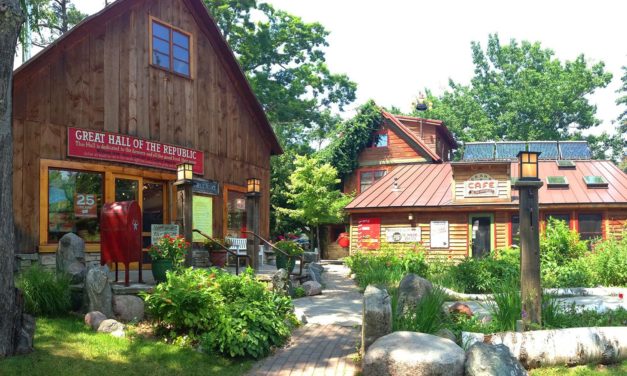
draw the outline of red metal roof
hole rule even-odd
[[[383,110],[382,111],[382,115],[387,119],[391,121],[393,126],[394,126],[406,137],[410,140],[410,145],[412,142],[421,150],[415,150],[418,152],[430,158],[435,162],[440,162],[443,160],[435,153],[418,137],[405,125],[394,115]]]
[[[418,164],[399,166],[358,196],[346,207],[347,211],[362,209],[404,208],[478,205],[518,205],[517,191],[512,190],[512,200],[508,203],[501,202],[469,204],[470,203],[454,204],[452,195],[453,171],[451,163],[439,164]],[[571,205],[588,204],[622,204],[627,205],[627,175],[623,172],[610,161],[575,161],[575,169],[559,169],[555,161],[539,161],[539,177],[545,182],[539,191],[539,199],[540,205],[552,205],[567,204]],[[569,184],[568,189],[548,189],[546,182],[546,176],[565,176]],[[582,177],[591,175],[604,177],[608,183],[608,188],[588,188]],[[512,177],[518,176],[518,163],[511,163]],[[395,181],[400,189],[395,192],[392,187]]]

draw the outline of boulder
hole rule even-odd
[[[432,291],[433,285],[427,280],[415,274],[407,274],[401,281],[399,285],[398,291],[397,312],[404,313],[412,310],[420,301],[425,295]]]
[[[310,280],[315,281],[321,284],[322,284],[322,272],[324,271],[324,267],[321,265],[317,263],[312,263],[308,265],[308,272],[307,272],[310,279]]]
[[[304,252],[303,255],[303,260],[305,264],[312,263],[318,261],[318,253],[316,252]]]
[[[89,269],[85,281],[85,291],[87,295],[88,311],[99,311],[108,317],[113,317],[112,306],[112,290],[109,281],[109,270],[107,266],[102,266]]]
[[[305,291],[305,295],[307,296],[311,296],[318,295],[322,293],[322,285],[319,283],[315,281],[308,281],[304,283],[303,282],[302,287]]]
[[[21,326],[15,352],[16,355],[22,355],[31,353],[34,349],[33,345],[36,323],[34,316],[27,314],[22,314]]]
[[[457,339],[455,335],[451,330],[446,328],[442,328],[435,333],[436,336],[443,338],[448,339],[454,342],[456,342]]]
[[[527,375],[528,373],[517,359],[513,357],[507,346],[503,345],[493,345],[477,342],[470,347],[466,354],[465,371],[467,376],[486,376],[497,375],[520,376]]]
[[[83,283],[87,270],[85,264],[85,244],[84,240],[75,234],[71,233],[66,234],[60,239],[58,249],[56,253],[56,272],[68,274],[73,284]]]
[[[299,322],[304,325],[305,324],[307,324],[307,319],[303,309],[301,308],[295,308],[294,310],[294,314],[295,314]]]
[[[362,376],[428,376],[462,376],[464,372],[465,352],[452,341],[428,334],[413,332],[400,331],[382,337],[373,343],[365,354],[362,366]]]
[[[371,344],[379,338],[392,332],[392,318],[391,299],[386,289],[369,285],[364,292],[362,318],[362,352],[367,350]]]
[[[103,321],[102,322],[97,331],[101,333],[109,333],[113,336],[118,337],[124,337],[124,325],[121,323],[113,319],[108,319]]]
[[[281,268],[276,271],[271,277],[272,289],[275,293],[278,293],[284,295],[290,295],[290,286],[291,284],[289,279],[289,275],[287,270]]]
[[[112,303],[113,314],[120,320],[124,322],[137,321],[143,320],[144,316],[144,300],[134,295],[114,295]]]
[[[459,302],[456,302],[448,308],[449,313],[453,315],[464,315],[469,318],[473,317],[473,312],[471,308],[467,305]]]
[[[84,321],[86,325],[90,326],[93,330],[98,330],[99,327],[102,322],[108,318],[101,312],[97,311],[92,311],[87,313],[84,317]]]

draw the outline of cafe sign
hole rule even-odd
[[[470,180],[464,182],[464,198],[489,197],[498,197],[498,180]]]
[[[388,243],[413,243],[421,241],[421,229],[418,227],[414,227],[410,228],[386,228],[386,239]]]
[[[178,165],[185,162],[193,164],[193,172],[197,174],[203,174],[204,168],[204,155],[202,151],[187,148],[120,134],[69,127],[68,132],[68,157],[74,157],[126,163],[175,171]]]

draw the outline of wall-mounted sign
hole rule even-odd
[[[388,243],[406,242],[413,243],[421,241],[421,231],[420,227],[414,227],[410,228],[404,227],[406,228],[386,228],[386,239]]]
[[[192,225],[194,229],[198,229],[210,236],[213,236],[213,197],[200,195],[193,195],[193,209],[192,207],[193,214]],[[207,239],[194,231],[193,236],[193,242],[203,242]]]
[[[375,250],[380,248],[380,242],[381,222],[380,218],[362,218],[358,220],[358,247],[364,249],[370,249]]]
[[[219,182],[214,180],[210,180],[195,178],[193,181],[193,193],[196,193],[210,195],[219,195]]]
[[[245,211],[246,209],[246,200],[243,198],[236,198],[235,201],[235,208],[239,211]]]
[[[90,194],[76,193],[74,197],[74,213],[75,217],[80,218],[97,218],[97,194]]]
[[[494,180],[470,180],[464,182],[464,198],[483,197],[494,197],[498,196],[498,181]]]
[[[204,170],[204,155],[202,151],[182,147],[119,134],[75,128],[68,128],[68,157],[74,157],[119,162],[171,170],[176,170],[177,165],[184,162],[193,163],[193,171],[197,174],[202,174]]]
[[[151,224],[151,244],[156,244],[163,236],[168,235],[175,237],[179,235],[179,226],[174,224]]]
[[[430,248],[449,248],[449,226],[448,221],[430,221]]]

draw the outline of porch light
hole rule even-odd
[[[194,164],[185,162],[178,165],[177,166],[177,182],[180,183],[188,181],[191,181],[193,178],[193,165]]]
[[[526,151],[520,151],[517,156],[519,161],[519,180],[539,180],[538,157],[540,154],[540,152]]]
[[[408,221],[413,221],[414,217],[413,218],[413,213],[409,213],[408,216]]]
[[[260,188],[260,179],[256,178],[250,178],[248,179],[247,180],[247,194],[253,196],[259,195],[261,191]]]

